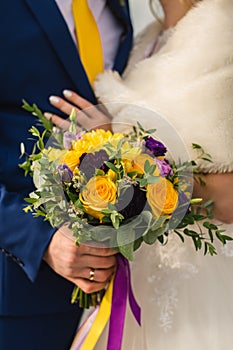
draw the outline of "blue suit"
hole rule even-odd
[[[14,345],[25,350],[33,349],[44,350],[48,349],[66,350],[73,335],[82,311],[75,305],[71,305],[70,300],[73,285],[52,271],[47,264],[42,261],[43,254],[54,232],[49,224],[39,219],[35,219],[29,214],[23,213],[24,199],[34,188],[30,177],[24,177],[23,171],[18,167],[20,151],[20,142],[24,142],[29,153],[33,143],[28,140],[29,135],[28,130],[36,122],[35,118],[21,108],[23,98],[30,103],[34,102],[44,111],[52,110],[47,98],[52,94],[61,95],[61,91],[65,88],[75,91],[95,104],[95,97],[82,66],[77,51],[65,22],[54,0],[15,0],[9,1],[3,0],[0,4],[0,159],[0,312],[0,350],[14,350]],[[132,41],[132,28],[129,15],[128,2],[123,7],[118,0],[109,0],[108,5],[124,28],[124,36],[121,41],[115,61],[114,69],[122,72],[126,64]],[[32,342],[33,346],[29,344],[30,317],[37,315],[54,315],[54,327],[59,339],[58,343],[49,340],[49,334],[53,332],[47,326],[48,333],[44,332]],[[10,320],[16,316],[25,317],[25,324],[21,323],[21,328],[14,329],[11,323],[5,321]],[[17,333],[22,333],[24,328],[26,342],[21,346]],[[64,315],[64,322],[56,326],[57,315]],[[46,345],[39,340],[44,337]],[[8,339],[7,344],[3,339]],[[8,331],[11,336],[7,337]]]

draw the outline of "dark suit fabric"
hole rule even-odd
[[[82,311],[75,305],[71,305],[70,300],[73,285],[52,271],[42,259],[45,250],[50,241],[55,229],[51,228],[48,223],[40,219],[35,219],[29,214],[25,214],[22,209],[25,204],[24,199],[33,189],[32,178],[24,176],[23,171],[18,167],[20,152],[20,142],[24,142],[29,153],[33,143],[28,139],[30,135],[28,130],[32,125],[36,125],[36,118],[21,108],[23,98],[30,103],[34,102],[44,111],[53,111],[48,102],[48,98],[51,94],[60,95],[64,88],[76,91],[84,97],[95,103],[95,98],[79,59],[76,47],[72,40],[66,24],[54,0],[13,0],[0,2],[0,163],[0,321],[0,350],[14,350],[13,344],[21,349],[32,349],[25,334],[24,348],[17,341],[25,323],[25,333],[31,318],[38,331],[38,339],[34,339],[35,345],[34,349],[66,349],[66,345],[61,345],[69,342],[77,325]],[[126,64],[132,41],[132,32],[127,3],[123,8],[118,0],[108,1],[110,7],[125,30],[125,34],[120,44],[115,63],[114,68],[122,72]],[[45,348],[43,342],[43,333],[40,329],[41,324],[47,324],[47,329],[53,325],[60,337],[60,347],[49,345]],[[21,318],[21,330],[17,326],[17,322]],[[34,315],[40,315],[37,320]]]

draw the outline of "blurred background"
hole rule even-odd
[[[131,15],[133,23],[135,34],[136,34],[144,28],[147,24],[151,22],[154,18],[150,11],[149,4],[149,0],[129,0],[131,12]]]

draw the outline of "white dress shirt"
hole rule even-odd
[[[88,0],[89,6],[97,23],[101,38],[103,50],[104,62],[105,69],[110,69],[113,67],[114,61],[117,51],[119,45],[120,39],[123,29],[119,24],[119,23],[114,16],[111,11],[108,7],[105,0]],[[72,0],[55,0],[66,22],[72,37],[76,44],[77,44],[75,33],[75,27],[72,12]]]

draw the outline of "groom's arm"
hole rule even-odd
[[[34,219],[32,215],[24,213],[23,208],[25,203],[24,198],[28,196],[28,192],[17,193],[9,190],[2,184],[0,184],[0,248],[2,252],[10,258],[22,268],[30,280],[34,281],[37,275],[43,256],[45,250],[48,245],[55,230],[46,222],[41,218]]]

